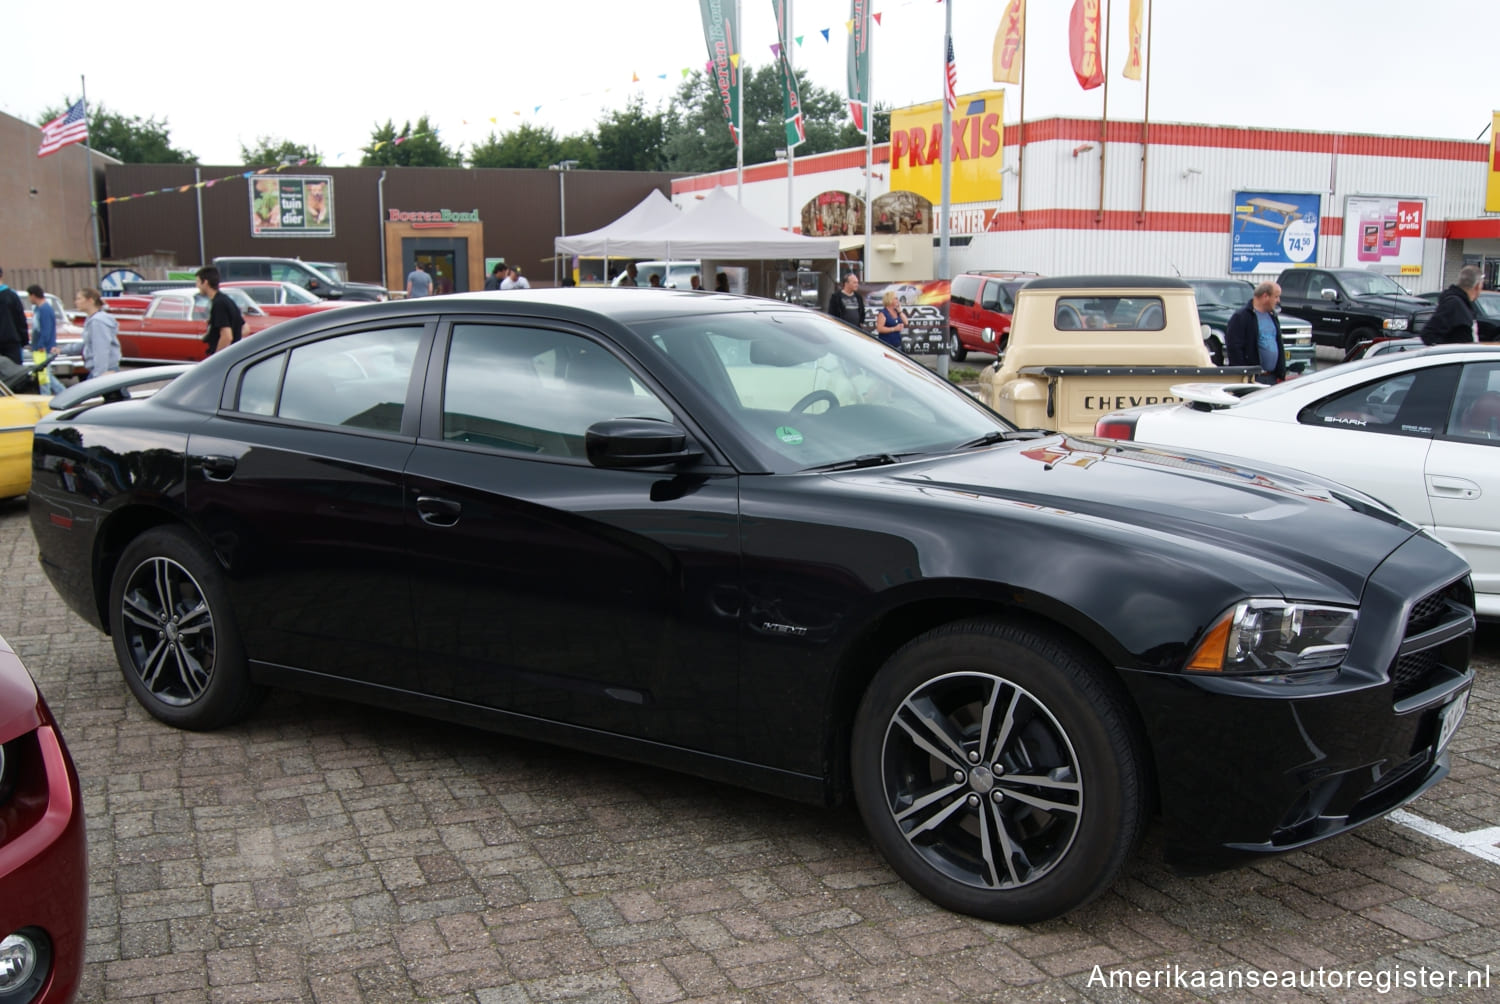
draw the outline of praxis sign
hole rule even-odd
[[[951,153],[951,203],[997,202],[1001,197],[1003,150],[1003,90],[994,90],[959,96],[958,112],[952,116]],[[941,163],[943,144],[943,104],[941,100],[891,111],[890,184],[892,191],[904,190],[914,192],[937,204],[941,201]]]

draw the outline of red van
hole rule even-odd
[[[966,271],[953,278],[950,287],[949,312],[949,356],[954,361],[963,361],[969,351],[998,355],[1003,349],[1010,327],[1015,293],[1029,281],[1041,276],[1033,271]],[[985,342],[983,332],[987,327],[993,331],[993,342]]]

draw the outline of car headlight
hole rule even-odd
[[[1273,599],[1251,599],[1235,604],[1215,621],[1191,656],[1187,668],[1194,671],[1245,675],[1276,676],[1338,666],[1346,656],[1357,619],[1357,610],[1351,608],[1302,604]]]
[[[1206,323],[1201,323],[1200,328],[1201,334],[1204,341],[1208,341],[1213,333],[1213,329]]]
[[[1407,330],[1409,326],[1409,319],[1405,318],[1387,318],[1382,323],[1383,328],[1389,330]]]

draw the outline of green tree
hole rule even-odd
[[[670,170],[698,173],[732,168],[736,162],[736,154],[716,87],[708,76],[696,70],[681,84],[666,120],[665,163]],[[743,105],[745,164],[770,162],[785,142],[783,96],[779,70],[775,65],[746,69]],[[802,70],[796,70],[807,140],[795,149],[800,155],[864,145],[864,138],[847,118],[846,103],[842,95],[813,85]],[[874,119],[876,144],[889,141],[889,110],[877,107]]]
[[[645,111],[643,97],[635,94],[624,109],[608,112],[597,124],[597,167],[602,170],[645,171],[659,171],[665,168],[666,117],[659,111],[649,114]]]
[[[274,166],[290,161],[306,160],[313,163],[321,162],[321,154],[315,146],[307,146],[271,136],[258,136],[251,147],[241,144],[241,163],[248,166]]]
[[[409,119],[398,133],[391,120],[373,130],[370,145],[361,148],[364,154],[360,166],[402,166],[455,167],[463,165],[461,154],[443,144],[436,128],[430,124],[428,116],[424,114],[413,127]]]
[[[159,121],[154,117],[142,118],[113,113],[101,103],[89,107],[89,145],[95,150],[127,163],[180,163],[195,164],[199,161],[190,151],[174,149],[170,141],[170,131],[165,117]],[[45,109],[37,123],[43,124],[57,117],[73,104],[73,99],[65,96],[62,107]]]

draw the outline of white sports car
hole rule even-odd
[[[1478,616],[1500,620],[1500,345],[1471,344],[1439,346],[1339,365],[1271,387],[1220,384],[1180,385],[1172,390],[1188,403],[1136,408],[1110,413],[1096,423],[1096,435],[1198,451],[1209,450],[1305,470],[1342,482],[1379,499],[1458,550],[1472,566]]]

